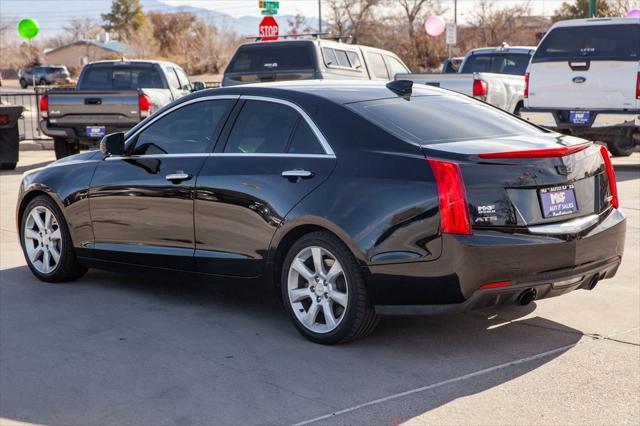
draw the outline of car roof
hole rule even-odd
[[[623,18],[614,17],[610,18],[599,18],[577,19],[559,21],[554,24],[552,28],[563,27],[589,26],[608,25],[640,24],[640,18]]]
[[[536,50],[536,46],[507,46],[503,47],[499,46],[497,47],[486,47],[473,49],[469,51],[468,55],[484,54],[495,53],[528,53]]]
[[[364,45],[347,43],[330,39],[316,38],[311,38],[307,39],[292,39],[288,40],[266,41],[268,42],[258,41],[248,42],[243,44],[239,47],[252,46],[262,46],[273,45],[280,46],[289,44],[293,45],[312,44],[317,46],[324,47],[351,49],[364,49],[362,50],[381,53],[398,58],[398,57],[394,52],[370,46]]]
[[[296,95],[307,95],[322,98],[335,103],[343,104],[380,99],[395,98],[399,96],[387,87],[388,82],[384,81],[356,80],[301,80],[299,81],[292,81],[250,84],[205,90],[197,92],[201,96],[223,95],[270,96],[286,99]],[[432,95],[448,95],[453,92],[426,85],[413,85],[413,95],[427,96]]]

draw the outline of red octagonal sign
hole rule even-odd
[[[278,39],[279,30],[279,26],[277,22],[273,16],[265,16],[262,20],[259,25],[259,36],[262,41],[272,41]]]

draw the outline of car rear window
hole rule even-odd
[[[163,88],[164,86],[160,74],[156,68],[152,66],[104,65],[92,66],[84,72],[78,86],[78,90],[135,90],[145,88]]]
[[[265,43],[263,44],[241,46],[231,61],[226,71],[228,73],[252,73],[276,71],[289,70],[306,70],[315,68],[310,44],[298,45],[289,45]]]
[[[442,95],[430,95],[426,96],[412,96],[409,101],[400,97],[352,103],[346,105],[372,123],[376,124],[401,139],[424,145],[430,145],[464,140],[494,138],[518,135],[539,135],[542,131],[535,127],[498,109],[465,97]]]
[[[515,54],[515,53],[508,54],[476,54],[472,55],[465,61],[460,73],[466,74],[478,72],[483,72],[516,75],[524,75],[530,59],[530,55],[526,53]]]
[[[596,60],[638,61],[640,57],[640,25],[636,24],[623,25],[609,25],[560,27],[551,30],[541,43],[534,56],[532,62],[561,61],[579,58],[585,58]]]

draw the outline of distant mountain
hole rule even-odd
[[[101,14],[110,11],[112,0],[92,0],[88,1],[68,0],[35,0],[31,1],[15,0],[0,0],[0,15],[3,20],[17,21],[28,16],[35,19],[41,24],[41,37],[55,36],[61,32],[69,20],[76,18],[89,18],[96,21],[101,21]],[[189,12],[194,14],[217,26],[229,28],[240,35],[251,36],[256,35],[259,23],[262,18],[257,16],[244,16],[236,18],[228,14],[194,6],[173,6],[158,0],[140,0],[145,11],[156,11],[168,13]],[[281,33],[287,33],[289,28],[288,21],[294,17],[290,15],[276,16],[281,28]],[[309,19],[304,22],[303,27],[317,28],[317,19]]]

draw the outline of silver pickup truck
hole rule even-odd
[[[411,80],[415,83],[431,85],[451,90],[475,97],[511,113],[518,114],[523,105],[525,82],[525,73],[531,57],[535,51],[535,47],[512,47],[505,44],[499,47],[473,49],[467,53],[458,73],[444,74],[440,73],[398,74],[394,78]]]
[[[132,60],[100,61],[87,64],[81,72],[76,89],[51,89],[41,98],[40,107],[41,116],[40,127],[43,133],[54,138],[55,157],[60,158],[77,153],[81,147],[95,147],[105,134],[129,129],[146,117],[170,102],[193,91],[185,72],[177,65],[169,62]]]

